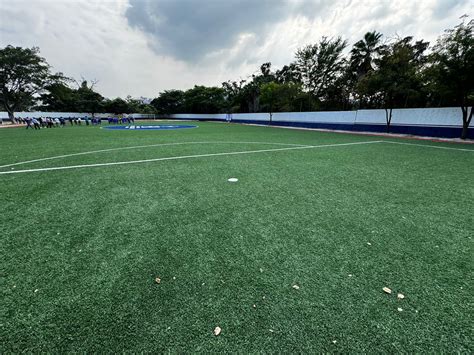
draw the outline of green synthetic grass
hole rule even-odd
[[[473,353],[473,250],[474,152],[384,143],[205,157],[134,164],[0,175],[1,298],[0,352],[220,352],[460,352]],[[14,166],[16,170],[240,151],[285,148],[256,142],[317,145],[387,140],[377,137],[199,122],[199,128],[173,131],[109,131],[93,127],[71,127],[40,130],[0,129],[0,166],[26,160],[104,149],[178,142],[222,142],[214,144],[189,144],[113,151],[55,159]],[[471,145],[395,140],[415,144],[474,150]],[[219,336],[212,335],[216,325],[223,329]],[[384,294],[382,287],[392,288],[392,295]],[[237,183],[228,183],[230,176],[240,179]],[[406,297],[398,301],[398,291]],[[238,144],[225,142],[255,142]]]

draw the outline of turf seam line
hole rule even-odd
[[[437,146],[426,144],[421,144],[404,142],[386,141],[383,142],[387,143],[403,145],[408,145],[415,146],[432,148],[449,150],[466,151],[470,152],[474,152],[474,149],[456,148],[451,147]]]
[[[120,165],[137,164],[142,163],[162,161],[198,158],[204,157],[221,156],[231,155],[250,154],[268,152],[286,151],[291,150],[309,149],[329,147],[348,146],[365,144],[380,143],[384,141],[364,141],[362,142],[340,143],[332,144],[309,146],[301,146],[282,148],[269,149],[245,151],[214,153],[180,156],[157,158],[140,160],[115,162],[102,163],[78,165],[44,168],[31,169],[8,171],[0,172],[0,175],[47,171],[62,170],[85,168]]]
[[[42,161],[51,160],[70,157],[91,154],[121,150],[138,149],[151,147],[170,146],[176,145],[197,144],[259,144],[274,145],[297,146],[307,146],[309,145],[297,144],[284,143],[262,142],[225,142],[219,141],[213,142],[204,141],[200,142],[187,142],[165,143],[146,145],[125,147],[121,147],[104,149],[91,151],[74,153],[56,156],[35,159],[27,161],[18,162],[4,165],[1,165],[0,168],[4,168]]]

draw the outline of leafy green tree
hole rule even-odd
[[[160,114],[167,114],[165,115],[171,114],[182,113],[185,111],[184,100],[184,92],[180,90],[167,90],[160,93],[159,96],[151,101],[151,105],[155,108],[156,112]]]
[[[303,93],[301,84],[288,83],[282,84],[275,82],[263,83],[260,88],[260,102],[263,110],[270,112],[270,118],[272,118],[273,112],[286,112],[297,111],[300,106]]]
[[[35,100],[35,95],[42,93],[47,86],[62,78],[62,73],[52,74],[49,66],[45,59],[39,55],[39,49],[36,47],[30,48],[14,47],[9,45],[0,50],[0,104],[2,104],[7,112],[12,122],[16,122],[14,113],[20,109],[27,109],[32,105]]]
[[[422,89],[423,84],[422,77],[422,73],[426,59],[424,53],[430,43],[422,41],[418,41],[412,44],[413,37],[406,37],[396,41],[382,49],[380,58],[375,60],[376,70],[370,72],[360,80],[358,87],[360,95],[371,95],[377,97],[386,112],[386,120],[387,132],[389,132],[392,118],[392,114],[393,108],[406,106],[408,101],[411,97],[416,96]]]
[[[469,126],[471,122],[473,114],[474,94],[474,20],[466,21],[465,16],[463,22],[451,29],[446,30],[444,35],[439,38],[430,57],[430,61],[432,65],[429,69],[429,76],[432,80],[432,86],[435,92],[447,102],[461,107],[463,127],[461,137],[463,139],[467,138]]]
[[[348,42],[339,37],[334,40],[323,37],[319,43],[310,45],[300,49],[296,53],[296,65],[300,73],[304,85],[310,94],[309,97],[313,97],[320,101],[325,94],[326,90],[334,84],[334,83],[343,73],[344,64],[345,60],[342,53]]]
[[[156,112],[153,106],[147,103],[145,103],[143,99],[139,99],[133,98],[129,95],[128,95],[125,100],[128,106],[127,111],[129,113],[135,113],[152,114],[156,113]]]
[[[76,111],[80,112],[84,112],[91,113],[93,117],[95,114],[103,111],[103,107],[104,99],[102,95],[94,91],[94,87],[97,82],[93,82],[89,85],[87,81],[83,80],[80,86],[76,91],[75,95],[75,99]]]
[[[284,65],[281,69],[276,71],[275,76],[277,82],[283,84],[289,83],[300,84],[302,83],[302,79],[300,71],[299,71],[296,63],[291,63],[288,65]]]
[[[369,73],[375,71],[375,61],[382,53],[384,47],[381,43],[382,34],[375,31],[367,32],[362,39],[355,43],[351,49],[349,63],[346,70],[346,74],[344,79],[348,86],[349,91],[356,97],[358,91],[356,87],[363,77],[364,77]],[[368,105],[370,108],[371,97],[358,96],[359,107]]]
[[[186,113],[217,113],[225,111],[225,104],[224,89],[217,87],[194,86],[195,87],[186,91],[184,95],[184,104]]]
[[[246,110],[247,104],[243,88],[247,80],[234,81],[230,81],[230,80],[222,83],[222,87],[224,91],[224,96],[226,111],[227,113],[240,112],[245,112]]]
[[[272,117],[274,108],[274,104],[277,98],[278,94],[277,91],[278,93],[279,84],[278,84],[274,82],[269,82],[271,83],[266,83],[261,85],[260,89],[261,97],[262,104],[266,104],[266,106],[268,109],[270,116],[270,125],[272,122]]]
[[[41,104],[37,108],[44,111],[69,112],[73,112],[77,111],[76,104],[76,90],[72,89],[67,85],[62,82],[57,82],[49,85],[45,87],[45,92],[41,94],[39,100]]]
[[[383,45],[381,43],[382,34],[375,31],[365,33],[363,40],[360,40],[354,44],[352,50],[351,48],[350,66],[357,74],[359,77],[363,76],[372,71],[373,71],[375,66],[374,61],[381,54],[383,49]]]
[[[130,107],[127,101],[124,100],[120,98],[116,98],[112,100],[107,100],[103,103],[103,107],[104,111],[118,115],[119,114],[124,114],[131,113]]]

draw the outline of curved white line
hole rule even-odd
[[[0,166],[0,169],[9,167],[31,163],[44,161],[57,159],[90,154],[106,152],[122,150],[137,149],[145,148],[149,147],[170,146],[174,145],[197,144],[260,144],[275,145],[294,146],[298,146],[303,147],[307,145],[295,144],[280,143],[264,142],[218,142],[191,142],[169,143],[164,143],[148,145],[125,147],[113,148],[98,150],[83,152],[62,155],[36,159],[32,160],[13,163]]]

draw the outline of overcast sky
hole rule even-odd
[[[474,0],[200,0],[119,0],[115,1],[83,0],[0,0],[0,48],[9,45],[28,47],[37,46],[54,70],[75,78],[98,79],[97,90],[107,97],[143,96],[153,98],[162,90],[174,88],[185,89],[196,85],[220,85],[223,81],[244,78],[256,71],[261,63],[270,61],[275,69],[292,61],[296,49],[310,43],[315,43],[323,36],[341,36],[349,40],[350,46],[367,32],[375,29],[387,37],[412,35],[433,42],[445,29],[456,25],[463,14],[474,15]]]

